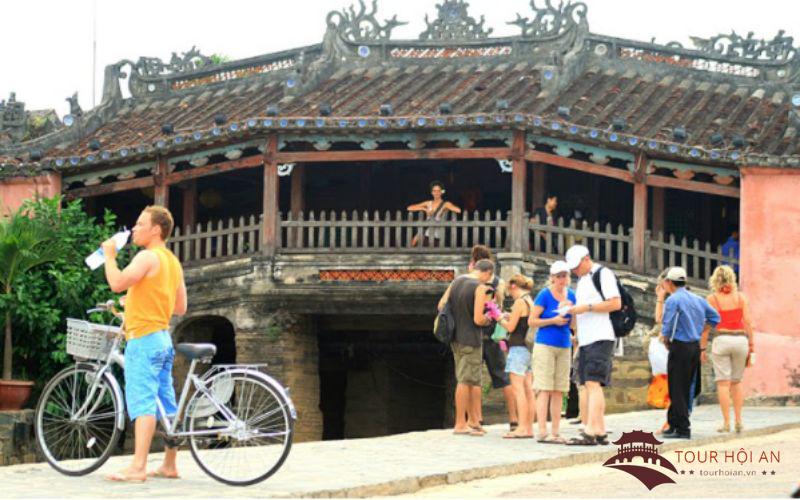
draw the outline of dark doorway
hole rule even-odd
[[[430,319],[423,317],[339,316],[319,317],[319,336],[320,408],[323,414],[323,440],[382,436],[444,427],[447,403],[445,385],[450,351],[435,340],[428,330]]]

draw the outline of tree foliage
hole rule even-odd
[[[15,374],[20,378],[35,380],[38,388],[59,370],[71,362],[65,351],[67,317],[86,318],[85,310],[114,296],[106,284],[102,268],[92,272],[84,263],[84,258],[96,250],[101,243],[116,231],[116,216],[107,210],[101,222],[86,214],[79,199],[62,205],[61,197],[30,200],[22,208],[35,223],[52,228],[58,243],[58,253],[53,260],[29,271],[25,276],[15,281],[12,296],[7,302],[13,314]],[[125,264],[130,254],[123,251],[120,261],[121,266]]]

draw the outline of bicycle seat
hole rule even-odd
[[[213,344],[203,344],[181,343],[176,346],[176,351],[185,356],[186,358],[191,360],[196,359],[212,357],[216,353],[217,347]]]

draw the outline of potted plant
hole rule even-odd
[[[0,221],[0,309],[4,314],[5,322],[3,352],[2,379],[0,381],[0,410],[19,410],[28,401],[34,382],[12,380],[13,369],[12,360],[13,349],[12,334],[12,316],[15,308],[16,298],[14,294],[14,284],[21,279],[32,269],[42,264],[53,261],[57,257],[58,247],[52,228],[19,211]]]

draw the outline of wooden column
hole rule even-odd
[[[279,184],[277,154],[278,144],[277,135],[273,134],[268,137],[264,155],[263,188],[263,212],[262,245],[262,253],[267,256],[274,256],[277,250],[278,245],[279,205]]]
[[[544,206],[545,201],[545,197],[548,194],[546,189],[547,173],[547,164],[537,162],[532,164],[532,188],[531,213],[538,208]]]
[[[294,217],[298,216],[300,212],[305,210],[305,188],[306,166],[298,163],[294,168],[291,175],[291,182],[290,209]]]
[[[652,187],[652,194],[653,198],[652,203],[652,231],[653,235],[658,235],[659,232],[663,232],[665,227],[664,209],[665,193],[665,188]]]
[[[523,252],[527,250],[528,237],[526,219],[526,185],[527,167],[525,156],[525,152],[526,144],[524,131],[516,130],[514,134],[512,149],[512,160],[513,164],[512,179],[512,192],[510,248],[512,252]]]
[[[193,179],[182,185],[183,192],[182,213],[182,219],[183,227],[194,227],[197,221],[197,199],[198,195],[197,190],[197,181]]]
[[[159,158],[154,175],[154,204],[169,208],[169,183],[167,178],[168,174],[168,166],[166,158]]]
[[[635,271],[639,272],[643,272],[645,267],[645,245],[647,244],[645,234],[647,227],[647,196],[646,171],[646,158],[643,154],[639,154],[636,159],[636,165],[634,173],[633,200],[633,246],[631,258],[631,262]]]

